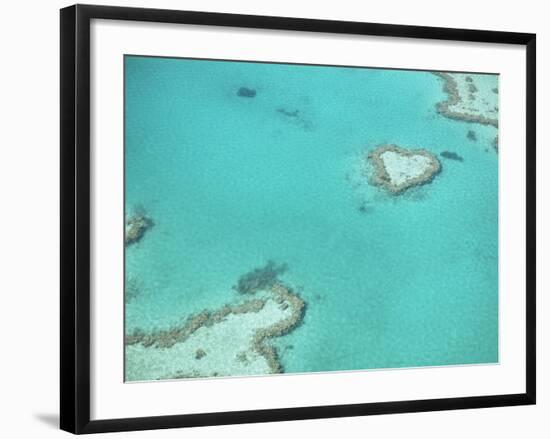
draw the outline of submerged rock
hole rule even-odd
[[[477,136],[474,130],[469,130],[467,134],[467,138],[472,141],[477,141]]]
[[[444,151],[440,153],[441,156],[447,159],[463,162],[464,161],[463,157],[454,152],[448,151]]]
[[[358,210],[358,211],[364,214],[370,214],[374,212],[374,207],[370,206],[365,202],[363,202],[359,205]]]
[[[245,87],[240,87],[238,90],[237,94],[239,97],[243,97],[252,98],[256,96],[256,90],[251,88]]]
[[[152,219],[148,218],[145,214],[140,212],[133,215],[127,219],[125,227],[125,245],[129,245],[137,242],[142,239],[146,231],[154,225]]]
[[[232,288],[242,294],[252,294],[258,291],[267,289],[276,284],[280,275],[287,271],[288,267],[286,264],[277,265],[274,261],[268,261],[266,265],[255,269],[241,276],[238,280],[237,284]]]
[[[296,109],[296,110],[291,111],[284,108],[277,108],[277,112],[278,112],[288,117],[298,117],[299,113],[299,110]]]
[[[308,119],[307,115],[304,115],[304,112],[298,109],[289,109],[284,107],[280,107],[276,109],[277,113],[281,114],[287,121],[296,125],[300,127],[306,131],[312,131],[313,127],[312,121]]]
[[[125,281],[124,290],[124,296],[126,305],[141,295],[142,289],[142,284],[138,280],[134,278],[130,278],[126,277]]]

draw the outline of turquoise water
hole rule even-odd
[[[242,274],[271,260],[288,264],[289,269],[280,279],[297,289],[308,304],[303,324],[286,336],[275,339],[286,373],[485,363],[498,362],[498,157],[491,144],[496,132],[495,128],[450,120],[436,114],[435,103],[446,99],[440,79],[428,72],[227,62],[127,56],[125,60],[125,168],[127,213],[142,205],[155,223],[139,243],[126,248],[126,276],[139,284],[139,294],[126,305],[126,330],[166,328],[203,309],[213,309],[240,298],[231,287]],[[464,162],[441,159],[442,171],[432,182],[393,197],[368,183],[358,170],[365,153],[383,143],[394,143],[406,148],[425,148],[438,155],[446,150],[458,153]],[[257,90],[255,98],[237,97],[237,90],[243,86]],[[478,141],[467,139],[469,129],[476,131]],[[295,117],[276,110],[299,111]]]

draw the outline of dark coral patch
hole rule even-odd
[[[242,97],[252,98],[256,96],[257,93],[255,89],[250,88],[246,87],[240,87],[237,92],[237,96]]]

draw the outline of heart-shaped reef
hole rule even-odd
[[[386,144],[378,147],[369,153],[367,157],[372,165],[373,169],[370,180],[372,184],[383,187],[392,193],[396,194],[402,192],[411,187],[420,185],[431,181],[441,170],[441,165],[437,157],[426,149],[407,150],[396,145]]]

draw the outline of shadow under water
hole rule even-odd
[[[276,109],[277,113],[281,114],[286,120],[293,123],[301,128],[306,131],[313,131],[313,125],[311,121],[306,117],[304,117],[303,112],[297,109],[291,110],[284,107],[280,107]]]

